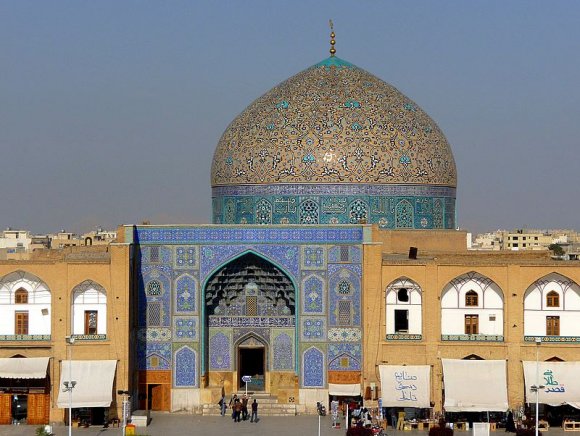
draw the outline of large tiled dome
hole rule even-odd
[[[348,62],[332,56],[281,83],[256,100],[234,119],[223,134],[215,151],[212,167],[212,184],[214,203],[214,223],[285,223],[308,224],[374,222],[389,228],[454,228],[456,173],[455,162],[449,145],[435,122],[416,104],[390,85]]]

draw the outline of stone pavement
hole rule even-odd
[[[180,436],[184,435],[215,436],[251,436],[264,435],[287,436],[318,436],[318,415],[307,415],[288,417],[264,417],[256,424],[245,421],[234,423],[230,417],[158,413],[153,413],[151,422],[148,427],[137,427],[136,435],[161,436]],[[113,428],[92,427],[87,429],[81,428],[72,428],[72,436],[122,436],[122,428]],[[0,436],[34,436],[37,426],[0,426]],[[345,436],[344,427],[339,430],[331,428],[331,417],[321,417],[321,436]],[[388,436],[427,436],[427,431],[394,431],[390,427],[387,431]],[[552,427],[549,432],[542,432],[541,436],[564,436],[564,430]],[[54,426],[54,435],[59,436],[68,436],[68,428],[62,425]],[[504,430],[490,432],[490,436],[507,436]],[[471,436],[473,432],[456,432],[455,436]],[[566,432],[566,436],[574,436],[574,432]]]

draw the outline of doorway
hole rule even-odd
[[[265,347],[239,347],[238,358],[238,377],[239,389],[243,391],[246,387],[246,383],[241,378],[245,376],[251,376],[251,380],[247,385],[248,390],[257,391],[265,391]]]
[[[162,384],[147,384],[147,410],[158,411],[169,411],[169,392],[168,385]]]

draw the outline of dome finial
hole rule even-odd
[[[330,51],[331,57],[334,57],[336,52],[336,50],[334,46],[335,44],[335,35],[334,31],[333,22],[332,20],[329,20],[329,23],[331,31],[330,36],[331,40],[330,41],[331,47],[329,51]]]

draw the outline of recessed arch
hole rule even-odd
[[[209,319],[228,315],[226,302],[231,303],[238,299],[244,311],[243,316],[247,316],[246,310],[256,314],[248,316],[285,316],[293,321],[287,325],[294,331],[294,338],[298,338],[299,315],[300,311],[295,309],[300,302],[295,277],[284,267],[278,262],[260,252],[249,249],[240,252],[216,266],[201,280],[202,302],[200,306],[201,318],[201,373],[205,374],[210,370],[215,370],[210,356],[212,345],[209,338],[212,334]],[[253,262],[255,266],[263,266],[262,272],[273,274],[263,283],[270,282],[261,290],[259,280],[252,283],[248,282],[241,286],[233,286],[229,289],[213,286],[217,277],[228,270],[235,272],[235,268],[230,267],[237,265],[238,273]],[[298,372],[298,341],[293,339],[291,342],[293,349],[292,355],[294,360],[293,369]],[[232,354],[238,346],[231,342]],[[241,272],[248,277],[247,270]],[[271,286],[277,283],[282,286]],[[233,362],[235,357],[231,356]]]
[[[573,280],[557,272],[550,272],[537,279],[526,288],[523,298],[524,320],[524,336],[580,336],[580,325],[576,322],[577,314],[580,309],[580,286]]]
[[[107,293],[104,287],[93,280],[88,279],[76,285],[71,291],[72,303],[72,333],[75,335],[105,335],[107,332]]]
[[[479,339],[487,338],[494,341],[503,340],[504,324],[504,295],[502,289],[490,278],[476,271],[470,271],[454,278],[447,283],[442,290],[441,297],[441,335],[477,335]]]
[[[414,281],[406,276],[402,276],[392,281],[386,288],[385,295],[385,304],[386,334],[409,334],[418,335],[422,334],[422,288]]]

